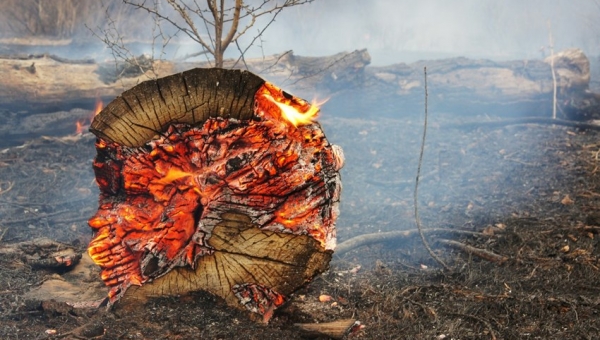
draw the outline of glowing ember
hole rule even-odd
[[[264,221],[261,229],[310,235],[326,249],[333,249],[335,245],[334,221],[337,215],[337,209],[326,204],[327,198],[339,197],[339,187],[329,185],[341,167],[339,155],[326,141],[321,131],[314,126],[300,127],[284,135],[264,122],[237,123],[221,119],[209,119],[201,129],[173,125],[165,136],[149,143],[147,147],[132,149],[102,142],[97,145],[99,154],[94,164],[97,180],[103,196],[98,213],[88,222],[97,232],[89,247],[90,256],[103,268],[102,278],[111,287],[111,298],[116,299],[131,284],[138,285],[162,274],[175,266],[189,265],[193,267],[197,258],[212,253],[207,241],[218,216],[223,212],[245,205],[256,221]],[[153,257],[158,259],[159,266],[148,272],[147,265]]]
[[[101,194],[98,212],[88,221],[95,233],[87,252],[102,269],[101,277],[110,288],[109,296],[112,304],[122,297],[131,285],[142,285],[151,281],[160,282],[162,276],[179,267],[186,266],[214,271],[214,276],[197,279],[207,283],[197,285],[259,314],[267,321],[275,309],[285,302],[285,297],[317,273],[324,270],[336,242],[335,228],[341,187],[339,172],[344,160],[341,149],[329,143],[319,125],[311,123],[319,111],[318,106],[292,96],[265,82],[254,95],[255,118],[243,120],[214,117],[206,119],[202,125],[171,124],[164,133],[140,147],[129,147],[98,138],[96,145],[98,154],[94,162],[94,169]],[[309,260],[314,252],[324,255],[313,261],[327,261],[319,266]],[[187,271],[186,280],[191,281],[193,271]],[[317,266],[312,269],[297,269],[306,265]],[[300,282],[290,282],[291,277]]]

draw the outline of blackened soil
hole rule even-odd
[[[203,292],[184,297],[155,299],[142,308],[107,310],[73,309],[65,305],[23,300],[22,294],[55,273],[34,269],[17,254],[0,256],[0,339],[300,339],[308,337],[293,324],[355,318],[366,327],[349,338],[376,339],[600,339],[600,211],[600,133],[550,125],[509,125],[490,128],[445,128],[457,118],[431,114],[420,181],[418,206],[423,228],[446,228],[449,232],[427,235],[433,251],[448,265],[446,270],[428,255],[419,237],[397,238],[352,250],[334,257],[329,271],[298,292],[267,326],[250,321],[246,314],[226,307],[221,301]],[[97,207],[97,194],[90,165],[94,152],[92,135],[64,138],[38,138],[23,146],[0,150],[0,248],[40,237],[49,237],[84,251],[92,233],[85,223]],[[341,214],[338,224],[339,242],[365,234],[415,228],[413,194],[423,121],[418,117],[372,120],[328,118],[321,120],[330,141],[343,146],[346,156]],[[444,246],[450,240],[507,258],[503,263],[494,262],[468,250]],[[452,230],[474,231],[473,237],[455,234]],[[319,302],[319,295],[331,295],[331,302]]]

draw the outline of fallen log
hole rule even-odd
[[[196,67],[209,67],[208,63],[179,63],[151,60],[143,55],[127,62],[120,62],[116,65],[112,62],[96,63],[91,60],[69,60],[53,55],[45,54],[23,55],[19,54],[0,57],[0,97],[2,118],[0,126],[0,134],[4,136],[0,142],[0,147],[18,145],[40,135],[61,136],[83,130],[90,122],[96,102],[110,102],[122,92],[146,80],[159,78]],[[371,58],[365,50],[324,57],[307,57],[295,56],[292,51],[259,59],[251,59],[234,65],[235,61],[227,59],[225,67],[249,68],[252,72],[284,85],[295,92],[302,92],[304,96],[312,98],[318,91],[322,99],[337,86],[345,86],[352,81],[359,82],[363,70]]]
[[[553,84],[550,60],[525,60],[500,62],[459,58],[416,62],[411,64],[402,63],[383,67],[366,67],[371,61],[366,49],[322,57],[308,57],[296,56],[291,51],[259,59],[225,61],[225,68],[244,68],[298,92],[318,92],[321,96],[332,95],[332,102],[348,108],[347,112],[364,115],[373,112],[396,115],[401,106],[403,112],[410,111],[411,105],[422,106],[422,68],[427,65],[432,98],[430,107],[451,110],[454,105],[462,113],[483,113],[488,109],[506,115],[546,111],[551,107]],[[91,107],[98,96],[109,102],[120,93],[146,80],[165,76],[195,67],[209,67],[210,63],[178,63],[150,60],[142,56],[131,61],[129,68],[113,62],[95,64],[88,60],[70,61],[52,55],[0,56],[0,101],[5,109],[14,111],[29,110],[46,112]],[[586,97],[590,81],[590,63],[581,50],[573,49],[556,54],[553,58],[557,75],[560,101],[565,101],[577,94]],[[585,97],[565,106],[572,107],[585,105]],[[574,114],[564,113],[570,117]]]
[[[367,67],[364,73],[364,83],[359,87],[345,89],[333,95],[328,105],[335,106],[342,112],[347,112],[363,117],[371,115],[394,117],[421,114],[423,106],[423,68],[427,66],[429,94],[429,107],[432,112],[439,111],[455,113],[459,116],[493,114],[504,117],[540,116],[551,117],[553,101],[553,82],[550,57],[543,60],[524,60],[506,61],[474,60],[460,57],[448,59],[421,61],[409,64],[402,63],[381,67]],[[554,65],[557,77],[559,117],[579,120],[592,118],[589,111],[599,112],[600,96],[589,91],[590,77],[590,64],[588,59],[580,49],[570,49],[554,55]]]
[[[91,63],[87,60],[70,61],[50,55],[31,55],[26,57],[22,56],[10,56],[0,57],[0,99],[3,108],[12,111],[20,111],[47,112],[67,110],[78,107],[79,108],[92,107],[97,97],[108,101],[114,98],[123,91],[141,82],[155,77],[154,73],[159,76],[163,76],[174,73],[173,64],[166,62],[155,61],[153,66],[154,72],[147,71],[134,77],[122,78],[112,83],[105,83],[99,70],[103,64]]]
[[[3,109],[14,111],[48,112],[90,107],[98,97],[107,102],[115,98],[121,93],[146,80],[159,78],[196,67],[210,67],[210,63],[175,63],[167,61],[153,60],[143,55],[126,61],[96,63],[91,60],[70,60],[50,54],[37,54],[33,55],[14,55],[0,56],[0,101]],[[292,51],[277,55],[235,63],[235,60],[226,60],[224,68],[232,68],[245,69],[293,89],[293,85],[302,82],[304,89],[313,89],[318,85],[321,90],[337,86],[347,86],[347,82],[359,79],[365,66],[369,64],[371,58],[365,50],[322,57],[307,57],[295,56]]]
[[[430,95],[429,107],[433,111],[453,112],[459,115],[495,114],[505,118],[529,116],[551,117],[553,84],[550,60],[524,60],[499,62],[458,58],[392,65],[383,67],[367,67],[371,59],[365,49],[323,57],[309,57],[295,56],[291,51],[259,59],[229,60],[225,62],[225,68],[245,68],[308,98],[331,98],[326,105],[347,116],[368,117],[395,117],[420,114],[423,106],[422,71],[424,66],[428,67]],[[92,110],[97,99],[109,102],[122,92],[141,82],[197,67],[208,67],[208,63],[174,63],[163,61],[154,61],[142,56],[128,64],[92,63],[88,60],[68,61],[56,56],[39,54],[26,56],[20,55],[0,58],[0,99],[4,120],[0,132],[4,137],[0,146],[14,145],[34,136],[64,134],[76,130],[72,126],[90,113],[70,110],[76,108]],[[600,118],[600,95],[590,91],[590,63],[581,50],[568,50],[554,55],[558,89],[559,119],[583,120]]]

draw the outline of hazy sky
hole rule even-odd
[[[265,55],[292,49],[297,55],[324,55],[364,48],[368,49],[373,58],[373,64],[388,64],[396,62],[454,56],[481,57],[497,59],[539,58],[543,56],[541,48],[549,45],[549,21],[555,44],[555,50],[571,47],[580,47],[589,55],[600,55],[600,0],[374,0],[316,0],[311,4],[290,8],[282,12],[263,37]]]

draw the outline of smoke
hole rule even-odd
[[[600,1],[588,0],[511,0],[495,1],[461,0],[450,1],[438,0],[411,1],[383,0],[366,2],[359,0],[320,0],[307,5],[290,8],[283,11],[262,37],[262,52],[257,48],[251,49],[251,54],[272,54],[294,49],[295,54],[311,56],[326,55],[344,51],[367,48],[372,56],[374,65],[380,65],[426,59],[460,56],[500,60],[530,58],[540,58],[548,54],[549,32],[553,37],[556,51],[571,47],[580,47],[589,55],[600,55]],[[246,43],[251,38],[248,34],[244,39]]]
[[[316,0],[308,4],[286,8],[270,24],[271,16],[263,16],[239,39],[239,47],[243,50],[252,43],[246,57],[276,54],[292,49],[296,55],[320,56],[367,48],[372,57],[373,65],[385,65],[422,59],[435,59],[460,56],[498,60],[542,58],[549,54],[549,33],[553,36],[556,51],[572,47],[582,48],[588,56],[600,56],[600,0],[512,0],[492,1],[470,0],[424,0],[420,1],[398,0]],[[71,9],[71,2],[59,1],[51,13],[58,17],[43,21],[35,1],[6,2],[7,14],[1,15],[0,36],[6,38],[45,35],[77,39],[77,47],[64,57],[86,57],[90,54],[101,59],[111,54],[109,50],[99,51],[100,41],[108,31],[111,39],[138,42],[136,46],[129,46],[134,54],[145,53],[161,58],[172,59],[199,52],[201,47],[164,20],[154,20],[148,12],[124,4],[119,0],[106,0],[101,3],[95,3]],[[139,2],[183,23],[178,16],[164,0]],[[203,23],[194,15],[196,27],[204,37],[210,37],[206,30],[212,27]],[[225,57],[239,57],[238,46],[230,45]],[[246,5],[257,6],[264,0],[245,0]],[[172,44],[163,50],[161,44],[168,41]],[[261,29],[268,27],[258,39]],[[92,29],[100,37],[92,37]],[[154,48],[148,46],[149,41],[155,43]],[[241,27],[249,21],[247,16]],[[199,0],[202,10],[205,3]]]
[[[543,58],[549,54],[549,34],[553,36],[555,52],[572,47],[582,48],[588,56],[600,56],[600,0],[514,0],[492,1],[470,0],[425,0],[419,1],[397,0],[316,0],[311,3],[287,8],[280,12],[273,23],[269,15],[259,17],[254,25],[239,39],[239,49],[252,45],[246,53],[249,58],[281,53],[292,49],[296,55],[313,56],[331,55],[339,52],[367,48],[372,57],[372,65],[387,65],[400,62],[410,62],[422,59],[436,59],[460,56],[498,60]],[[201,47],[164,20],[155,20],[145,11],[112,0],[107,2],[106,10],[91,10],[83,21],[101,37],[111,22],[125,41],[145,42],[132,47],[133,54],[146,53],[160,58],[173,59],[199,52]],[[143,3],[178,21],[178,15],[163,0],[154,0]],[[78,31],[84,41],[95,43],[96,50],[101,41],[81,24]],[[212,27],[203,23],[194,15],[196,27],[205,38],[210,37],[206,30]],[[231,44],[224,57],[235,58],[239,56],[238,46]],[[263,0],[245,0],[250,6],[260,4]],[[74,53],[81,56],[85,47],[83,42]],[[171,45],[164,49],[160,45],[168,40]],[[241,28],[250,21],[249,17],[242,21]],[[148,47],[148,42],[155,42],[154,48]],[[203,55],[199,60],[206,60],[209,56]],[[104,54],[111,55],[105,48]]]

